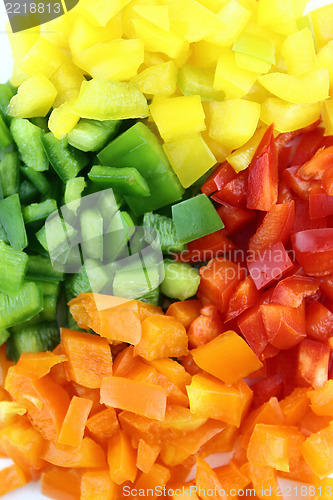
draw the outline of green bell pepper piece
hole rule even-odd
[[[103,188],[114,188],[118,193],[130,195],[148,197],[150,194],[150,190],[146,181],[136,168],[130,167],[106,167],[97,165],[92,167],[92,168],[88,175],[90,180]]]
[[[4,149],[10,145],[13,141],[13,139],[9,130],[6,124],[2,115],[0,113],[0,152],[3,148]]]
[[[115,139],[98,154],[98,158],[102,165],[117,167],[133,167],[137,169],[147,182],[150,190],[150,196],[146,197],[125,195],[125,199],[135,215],[142,215],[146,212],[155,210],[179,200],[180,200],[184,191],[169,162],[164,152],[162,147],[154,133],[150,131],[148,127],[142,123],[138,122],[122,134]]]
[[[32,168],[24,166],[23,165],[20,169],[21,171],[25,176],[31,183],[40,193],[45,194],[49,192],[50,188],[51,187],[49,182],[43,173],[37,171]]]
[[[22,353],[27,352],[38,352],[52,350],[60,343],[60,336],[59,329],[56,322],[46,322],[31,326],[23,326],[21,330],[18,330],[12,333],[7,342],[7,357],[15,362],[17,362]]]
[[[177,236],[182,243],[187,243],[217,231],[225,227],[214,206],[205,194],[201,194],[172,206],[172,216],[175,226]]]
[[[21,206],[18,194],[14,194],[0,201],[0,220],[6,232],[9,241],[11,246],[16,249],[22,250],[28,245],[28,241],[24,223],[22,214],[21,210]]]
[[[7,197],[14,194],[19,192],[19,177],[20,173],[19,166],[19,160],[17,152],[5,152],[0,163],[0,176],[3,193],[3,197]]]
[[[176,299],[183,301],[188,299],[196,294],[200,283],[200,276],[198,270],[194,268],[190,265],[185,263],[168,261],[164,261],[164,266],[165,276],[161,286],[161,292],[169,298]]]
[[[28,255],[20,250],[15,249],[0,240],[0,291],[4,293],[12,296],[16,295],[19,291],[24,279],[28,261]]]
[[[42,136],[42,142],[48,158],[52,166],[61,179],[65,182],[77,176],[78,173],[88,164],[89,160],[85,154],[69,145],[66,138],[59,140],[51,133],[48,133]]]
[[[120,120],[113,120],[101,122],[101,121],[86,119],[81,119],[71,132],[68,133],[66,137],[70,145],[84,152],[101,150],[105,145],[117,135],[121,122]]]
[[[7,109],[8,111],[8,106],[11,99],[15,94],[16,93],[9,85],[5,84],[0,84],[0,113],[4,119],[5,123],[9,126],[11,119],[8,114]]]
[[[64,279],[64,274],[54,269],[51,262],[49,258],[37,255],[30,255],[28,261],[26,272],[26,276],[27,280],[34,281],[40,281],[40,282],[53,285],[56,284]]]
[[[0,329],[7,329],[25,321],[29,320],[43,309],[43,295],[42,290],[36,283],[30,282],[25,282],[17,294],[13,297],[0,292],[0,309],[1,313],[0,318]]]
[[[34,203],[23,208],[22,210],[24,221],[27,224],[43,221],[50,215],[57,210],[57,202],[51,198],[40,203]]]
[[[178,239],[173,221],[172,219],[166,216],[161,215],[154,213],[149,212],[145,214],[143,220],[143,224],[145,231],[146,240],[150,242],[151,239],[153,239],[154,235],[152,235],[148,228],[152,228],[155,229],[158,235],[162,251],[166,253],[175,252],[180,252],[185,249],[185,245]]]
[[[10,126],[10,130],[18,148],[22,160],[25,165],[37,171],[43,171],[48,170],[49,164],[48,159],[43,148],[41,141],[44,131],[39,127],[33,124],[27,119],[17,118],[13,118]]]

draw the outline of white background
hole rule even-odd
[[[0,0],[0,83],[5,83],[10,78],[12,69],[12,62],[10,48],[5,29],[5,27],[8,21],[5,10],[3,0]],[[41,500],[47,498],[40,493],[38,483],[31,483],[22,489],[13,492],[2,497],[6,500],[30,500]],[[332,3],[332,0],[311,0],[308,5],[307,11]],[[7,466],[10,462],[7,460],[0,460],[0,468]],[[306,497],[302,497],[303,500],[306,500]],[[104,0],[108,2],[113,0]]]

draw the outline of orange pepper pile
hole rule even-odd
[[[333,379],[320,388],[298,387],[280,402],[274,395],[259,404],[260,381],[251,386],[242,379],[263,377],[266,368],[243,339],[234,331],[218,333],[221,324],[217,309],[213,306],[202,306],[198,300],[173,303],[164,315],[160,308],[136,301],[118,301],[114,297],[82,294],[70,303],[71,312],[81,327],[89,328],[92,324],[99,335],[62,328],[60,345],[52,352],[22,354],[16,366],[5,360],[3,347],[0,352],[0,376],[4,387],[0,389],[0,453],[13,460],[13,465],[0,472],[0,496],[40,477],[43,495],[60,500],[115,500],[126,496],[156,498],[163,491],[165,498],[209,499],[211,489],[216,489],[216,497],[245,495],[250,487],[260,499],[266,498],[268,489],[272,498],[279,497],[278,476],[308,482],[316,488],[333,484],[333,479],[324,479],[333,469]],[[233,457],[228,464],[212,469],[205,458],[214,453],[233,451]],[[116,309],[122,322],[105,327]],[[197,467],[195,479],[187,480],[195,463]],[[132,337],[132,346],[119,339]],[[272,375],[272,387],[277,382]]]

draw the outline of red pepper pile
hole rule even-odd
[[[218,322],[205,320],[205,336],[199,321],[191,326],[192,345],[207,342],[223,331],[232,329],[241,334],[265,365],[261,375],[265,377],[254,386],[255,406],[259,405],[273,396],[280,398],[290,394],[295,387],[304,386],[322,387],[333,374],[330,367],[333,327],[333,137],[324,137],[324,132],[316,121],[311,127],[274,137],[272,125],[267,129],[248,169],[236,174],[227,162],[220,165],[202,186],[202,191],[218,203],[217,210],[225,224],[225,228],[188,245],[188,250],[177,256],[181,261],[196,262],[213,258],[206,267],[201,268],[201,281],[198,296],[203,304],[216,306],[220,314]]]

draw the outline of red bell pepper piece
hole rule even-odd
[[[272,293],[272,289],[263,293],[259,301],[253,306],[244,312],[237,320],[237,325],[248,344],[258,357],[263,353],[268,344],[268,340],[259,307],[264,304],[269,304]]]
[[[201,309],[200,316],[195,319],[190,326],[188,331],[189,345],[191,349],[207,343],[209,342],[225,331],[226,329],[220,313],[218,309],[215,306],[211,305],[210,306],[206,306]]]
[[[313,278],[299,275],[293,275],[279,282],[275,288],[272,296],[271,303],[292,307],[296,308],[300,306],[304,298],[315,294],[319,288],[319,281]]]
[[[321,146],[323,141],[323,137],[324,129],[317,128],[316,130],[308,132],[303,134],[297,147],[295,151],[293,159],[291,165],[292,167],[296,166],[300,166],[304,164],[309,161],[316,152]]]
[[[299,198],[295,199],[295,212],[293,228],[292,227],[291,233],[295,233],[306,230],[315,229],[319,229],[326,228],[328,224],[327,217],[323,217],[316,219],[311,219],[309,212],[309,201]]]
[[[286,186],[303,199],[306,200],[308,199],[310,190],[313,187],[320,187],[320,183],[316,181],[310,180],[305,180],[298,176],[298,167],[291,167],[286,169],[285,169],[282,175],[282,179]]]
[[[319,149],[313,157],[307,162],[299,168],[297,173],[299,177],[305,180],[310,180],[312,179],[317,180],[321,180],[325,171],[330,167],[333,166],[333,146],[327,148],[323,148]]]
[[[246,208],[238,207],[234,207],[226,205],[222,205],[217,208],[217,211],[223,222],[225,226],[222,230],[224,235],[229,235],[233,234],[241,229],[247,225],[256,217],[256,213],[252,210]]]
[[[244,170],[239,173],[235,178],[226,184],[218,191],[211,198],[218,203],[223,204],[239,207],[245,207],[246,205],[248,185],[248,171]]]
[[[257,289],[253,280],[249,274],[244,281],[240,282],[235,290],[231,296],[229,301],[227,314],[226,321],[229,321],[235,318],[241,314],[247,309],[251,307],[258,301],[260,297],[260,293]]]
[[[254,258],[249,259],[247,263],[249,272],[258,290],[264,288],[278,278],[281,278],[285,272],[292,268],[293,264],[281,242],[275,244],[270,248],[259,253]]]
[[[293,131],[279,134],[275,139],[277,151],[280,152],[281,149],[287,145],[297,137],[303,133],[311,132],[312,131],[316,130],[319,125],[321,120],[320,119],[315,122],[303,128]]]
[[[299,345],[290,349],[282,351],[275,356],[266,360],[267,373],[273,375],[277,373],[282,377],[285,383],[285,396],[293,391],[297,384],[296,379],[298,360],[298,353]]]
[[[177,261],[188,263],[198,263],[207,261],[230,252],[235,249],[235,245],[226,237],[223,229],[188,243],[188,249],[178,254],[174,254]]]
[[[333,276],[327,275],[329,276],[321,277],[320,280],[320,289],[327,297],[329,299],[332,301],[333,301]]]
[[[306,307],[306,330],[308,337],[317,340],[324,341],[333,336],[333,313],[321,303],[317,301],[314,301]]]
[[[302,266],[306,274],[314,276],[323,276],[333,273],[333,228],[327,228],[323,229],[315,229],[299,232],[292,235],[292,245],[297,262]]]
[[[311,385],[316,389],[324,386],[328,379],[328,371],[330,356],[330,348],[322,343],[309,339],[305,339],[300,344],[298,348],[297,380],[300,385]]]
[[[293,200],[293,196],[290,189],[282,182],[279,183],[278,195],[278,199],[277,203],[280,204],[289,202]]]
[[[333,215],[333,196],[328,194],[320,187],[315,187],[310,190],[309,199],[309,213],[311,219],[316,219],[328,216],[329,215]]]
[[[283,171],[290,166],[291,160],[292,159],[293,147],[289,146],[290,147],[285,147],[281,149],[281,150],[278,154],[278,162],[279,172],[281,175]]]
[[[259,407],[263,404],[270,400],[270,398],[275,397],[278,399],[282,399],[284,392],[284,382],[282,377],[278,374],[274,374],[266,377],[252,385],[251,384],[251,389],[253,392],[252,409],[255,409]]]
[[[299,308],[295,308],[273,304],[259,306],[268,340],[271,344],[280,349],[288,349],[298,344],[306,337],[305,316],[305,307],[303,303]]]
[[[220,190],[225,185],[238,176],[232,167],[228,162],[223,162],[225,163],[219,165],[203,184],[201,188],[202,193],[206,194],[207,196],[215,192]]]
[[[262,223],[258,228],[256,232],[250,240],[249,245],[249,250],[255,253],[265,250],[275,244],[279,242],[286,244],[289,239],[294,220],[294,201],[292,201],[287,203],[275,205],[272,208],[265,216]]]
[[[224,258],[219,258],[217,259],[212,259],[207,266],[201,267],[200,271],[201,279],[198,292],[198,298],[206,305],[213,304],[218,308],[220,312],[224,312],[227,308],[230,297],[237,285],[245,276],[245,270]]]
[[[278,155],[273,134],[274,128],[272,124],[265,133],[249,166],[248,190],[247,203],[247,207],[253,209],[265,211],[269,211],[277,201],[278,193]]]
[[[323,188],[328,195],[333,196],[333,165],[327,169],[324,173],[321,180],[321,184]],[[332,145],[332,149],[333,151],[333,147]]]

